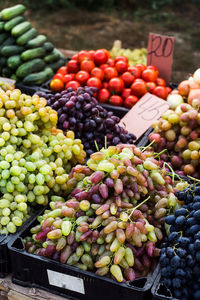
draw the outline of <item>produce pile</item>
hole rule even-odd
[[[66,60],[62,54],[56,49],[54,47],[52,43],[48,42],[45,35],[38,35],[36,29],[31,26],[30,22],[27,21],[23,15],[26,9],[23,5],[20,4],[15,6],[4,9],[1,11],[0,20],[0,51],[1,55],[0,60],[0,73],[2,76],[11,78],[19,82],[22,82],[27,85],[34,85],[41,84],[51,78],[56,70],[65,63]]]
[[[147,49],[145,48],[137,49],[137,48],[133,50],[129,49],[122,48],[122,44],[121,41],[117,40],[118,41],[115,41],[111,50],[109,51],[112,58],[114,59],[118,56],[124,56],[128,58],[128,62],[130,66],[133,66],[139,63],[146,65],[147,65]]]
[[[77,163],[84,163],[85,153],[80,139],[74,139],[74,131],[68,131],[65,137],[62,131],[56,129],[57,119],[57,113],[51,107],[46,106],[47,100],[36,95],[32,97],[21,93],[17,88],[12,91],[8,90],[7,93],[0,89],[0,179],[0,190],[1,194],[0,203],[0,234],[14,233],[16,230],[16,226],[21,226],[26,219],[29,205],[48,205],[48,196],[53,193],[65,195],[74,183],[70,181],[68,175],[72,168]]]
[[[180,208],[176,210],[174,215],[167,216],[165,220],[168,225],[170,225],[170,233],[164,244],[162,245],[160,261],[161,268],[162,282],[173,292],[173,296],[178,299],[200,299],[200,184],[198,183],[195,188],[193,184],[181,192],[177,192],[177,196],[180,201],[184,201],[184,205]]]
[[[161,118],[153,124],[154,132],[149,135],[149,140],[154,142],[153,146],[156,151],[168,150],[168,152],[164,152],[161,157],[171,165],[179,175],[189,175],[200,179],[200,170],[199,166],[200,152],[200,144],[199,140],[200,136],[200,115],[199,111],[200,107],[200,81],[197,75],[200,72],[197,70],[189,80],[181,82],[178,87],[178,91],[173,91],[173,93],[169,95],[167,101],[171,104],[171,108],[163,114]]]
[[[31,229],[32,236],[25,237],[25,246],[28,252],[51,258],[65,264],[73,265],[84,270],[90,270],[101,276],[111,277],[119,282],[134,280],[135,277],[146,276],[155,266],[155,259],[161,251],[156,247],[163,238],[162,227],[164,217],[170,211],[180,206],[180,203],[174,195],[174,189],[171,184],[171,179],[167,174],[166,169],[160,167],[160,163],[154,158],[154,153],[147,151],[142,151],[134,145],[120,145],[109,147],[91,155],[86,166],[76,165],[69,175],[70,180],[79,181],[71,190],[67,199],[59,197],[52,197],[50,204],[51,210],[46,210],[43,215],[38,218],[39,224]]]
[[[131,67],[128,62],[128,58],[124,56],[118,56],[114,59],[110,58],[110,53],[104,49],[100,49],[95,51],[87,51],[83,50],[73,56],[66,66],[60,67],[50,83],[50,89],[55,92],[59,92],[70,87],[74,90],[81,86],[86,86],[98,88],[97,100],[102,103],[110,103],[111,105],[124,106],[130,108],[144,95],[148,92],[152,93],[161,98],[166,99],[171,90],[168,86],[167,88],[164,79],[160,78],[158,69],[154,66],[146,66],[143,64],[137,64]]]
[[[58,115],[58,127],[65,131],[68,130],[73,130],[75,134],[76,138],[80,138],[84,146],[84,148],[88,156],[97,150],[103,148],[106,142],[107,146],[125,143],[129,144],[133,144],[136,138],[134,134],[128,133],[122,126],[118,125],[120,119],[111,112],[108,111],[98,104],[98,102],[93,95],[97,89],[90,87],[80,87],[74,92],[71,87],[59,93],[53,94],[41,92],[37,94],[47,99],[47,104],[57,111]]]

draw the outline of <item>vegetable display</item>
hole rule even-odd
[[[41,92],[38,92],[39,95],[46,98],[48,105],[57,111],[58,115],[58,127],[65,131],[68,130],[74,130],[76,138],[80,138],[84,146],[85,151],[89,155],[96,151],[97,149],[101,149],[106,143],[108,146],[122,143],[133,144],[136,138],[135,135],[130,133],[118,124],[121,119],[113,115],[113,113],[108,111],[98,104],[98,102],[94,96],[94,92],[96,92],[96,88],[88,87],[80,87],[74,92],[71,87],[60,93],[53,94]]]
[[[171,104],[171,109],[164,113],[162,117],[152,125],[155,130],[149,136],[149,140],[154,142],[153,147],[159,151],[166,149],[169,151],[163,153],[162,157],[165,161],[169,161],[169,163],[176,172],[180,175],[189,175],[200,179],[199,161],[200,155],[200,145],[199,141],[200,133],[200,113],[199,115],[200,102],[199,84],[194,76],[189,80],[181,82],[178,87],[178,90],[173,91],[168,97],[167,101]]]
[[[69,175],[70,180],[78,183],[72,187],[67,200],[60,197],[52,197],[50,204],[51,209],[45,211],[43,216],[38,217],[39,224],[31,229],[32,236],[25,237],[25,246],[28,252],[51,258],[58,261],[86,270],[92,271],[101,276],[109,277],[119,282],[134,280],[137,277],[146,276],[155,266],[155,259],[161,251],[157,248],[157,243],[163,239],[162,226],[164,216],[175,208],[179,207],[180,203],[174,195],[174,189],[171,184],[171,180],[166,171],[154,157],[154,152],[142,151],[133,145],[118,145],[104,149],[91,155],[86,166],[76,165]]]
[[[147,66],[138,63],[134,66],[129,66],[127,57],[123,56],[118,56],[114,59],[110,58],[110,53],[106,49],[101,49],[94,51],[87,51],[83,50],[73,56],[66,66],[60,67],[50,83],[50,89],[55,92],[59,92],[70,87],[74,90],[81,86],[98,87],[97,100],[102,103],[110,103],[111,105],[124,106],[130,108],[144,95],[148,92],[152,93],[161,98],[166,99],[171,89],[167,87],[164,79],[160,78],[158,69],[154,66]]]
[[[21,226],[26,219],[29,207],[34,204],[44,205],[48,205],[48,196],[54,193],[63,195],[67,192],[71,185],[68,175],[72,167],[77,163],[84,163],[85,154],[81,140],[75,139],[73,131],[68,131],[65,137],[62,131],[56,129],[57,117],[57,113],[51,107],[46,106],[47,100],[36,95],[32,97],[21,93],[19,89],[14,89],[13,91],[9,90],[5,92],[1,89],[0,94],[0,183],[0,190],[1,194],[0,203],[0,234],[15,233],[16,227]]]
[[[48,42],[46,36],[38,34],[35,28],[32,28],[31,24],[27,21],[23,15],[26,9],[24,5],[19,4],[1,11],[1,16],[0,45],[0,52],[3,58],[0,62],[0,73],[2,76],[12,78],[18,82],[22,82],[27,85],[39,85],[49,80],[57,69],[65,63],[66,59],[57,49],[55,49],[52,43]]]

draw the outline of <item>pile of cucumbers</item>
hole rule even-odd
[[[26,7],[23,5],[19,4],[5,9],[0,12],[0,74],[4,77],[8,77],[13,79],[26,85],[39,85],[49,80],[57,70],[61,66],[65,64],[66,58],[56,49],[52,43],[47,41],[47,36],[37,33],[36,29],[31,26],[30,22],[26,21],[24,14]]]

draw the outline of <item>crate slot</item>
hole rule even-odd
[[[19,236],[13,243],[12,245],[13,247],[14,248],[18,250],[24,250],[25,249],[23,241]]]
[[[147,281],[147,278],[138,278],[140,279],[136,279],[133,281],[129,282],[129,285],[140,288],[144,288],[145,285]]]
[[[157,290],[157,294],[161,296],[164,296],[170,299],[172,298],[171,292],[170,291],[165,285],[161,283],[160,285],[159,283],[159,286]]]

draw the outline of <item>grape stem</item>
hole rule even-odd
[[[155,141],[154,139],[150,144],[145,147],[139,147],[142,149],[142,153],[143,152],[151,146]]]
[[[99,148],[97,143],[95,139],[94,143],[97,150],[99,153]]]
[[[200,180],[193,177],[189,175],[186,176],[195,181],[196,181],[200,182]]]
[[[105,136],[105,149],[107,149],[107,136]]]
[[[175,173],[171,166],[166,162],[164,162],[164,169],[166,165],[168,169],[169,168],[171,170],[172,174],[172,180],[174,183],[175,177],[176,176],[181,182],[182,180],[179,175]]]
[[[161,157],[159,156],[168,150],[166,149],[163,150],[155,155],[154,158]]]
[[[131,209],[131,214],[130,212],[129,219],[130,219],[134,211],[139,207],[150,199],[150,196],[144,200],[135,207]]]

